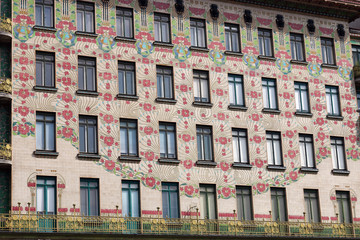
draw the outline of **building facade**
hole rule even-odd
[[[1,0],[1,9],[4,13],[1,42],[1,150],[3,157],[0,180],[1,187],[0,210],[7,216],[0,224],[2,230],[17,232],[22,228],[11,228],[28,220],[28,232],[68,231],[73,220],[64,220],[66,216],[77,216],[80,223],[77,232],[147,233],[244,235],[261,234],[331,237],[360,237],[358,195],[360,191],[358,163],[359,153],[357,98],[352,70],[352,43],[348,22],[356,17],[360,6],[339,1],[304,3],[293,1],[280,3],[264,1],[172,1],[168,0],[148,1],[127,0],[105,1],[32,0],[8,1]],[[115,230],[104,219],[96,223],[96,216],[106,217],[117,224]],[[11,217],[17,214],[34,217],[21,220]]]

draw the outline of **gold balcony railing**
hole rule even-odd
[[[10,93],[11,95],[12,87],[12,83],[10,78],[0,77],[0,92]]]
[[[7,32],[11,34],[12,32],[12,23],[10,18],[6,18],[5,16],[0,16],[0,31]]]
[[[12,154],[11,144],[4,142],[0,142],[0,159],[9,160],[11,160]]]
[[[167,219],[159,216],[136,218],[121,217],[120,215],[110,216],[99,216],[61,215],[48,215],[11,213],[0,215],[0,232],[6,232],[49,233],[91,233],[114,234],[135,234],[158,235],[196,235],[204,236],[209,235],[222,237],[231,236],[262,236],[266,237],[270,236],[275,237],[279,236],[288,237],[299,237],[306,238],[310,237],[323,238],[355,238],[360,237],[360,224],[322,223],[290,222],[256,221],[240,221],[236,218],[223,220],[207,220],[197,218]]]

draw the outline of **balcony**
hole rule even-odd
[[[28,237],[32,235],[40,238],[51,234],[51,238],[59,237],[80,235],[85,238],[86,234],[91,234],[93,239],[95,233],[99,238],[106,238],[106,234],[111,234],[112,237],[122,235],[130,238],[135,236],[139,239],[140,235],[152,238],[164,238],[168,239],[171,236],[185,238],[193,238],[197,236],[203,236],[219,238],[233,239],[241,237],[258,238],[282,238],[287,239],[293,237],[300,239],[314,238],[321,239],[356,238],[360,238],[360,224],[322,223],[290,222],[258,221],[240,221],[235,218],[231,218],[224,220],[207,220],[195,218],[171,219],[165,219],[156,214],[152,217],[132,218],[122,217],[116,214],[113,216],[97,216],[89,217],[81,216],[76,213],[69,215],[43,215],[31,214],[29,210],[36,211],[31,207],[26,207],[27,214],[23,214],[19,211],[8,214],[0,214],[0,231],[3,238],[7,235],[21,237],[23,233]]]
[[[11,144],[9,143],[4,142],[0,142],[0,164],[3,163],[7,164],[11,164],[12,151]]]
[[[12,90],[12,85],[11,78],[1,77],[0,78],[0,92],[3,93],[7,94],[11,94]]]
[[[10,41],[12,37],[12,22],[10,18],[6,18],[5,16],[0,16],[0,42],[10,42]]]

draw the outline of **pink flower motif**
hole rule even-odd
[[[268,19],[257,17],[258,22],[263,25],[268,26],[272,21],[272,19]]]
[[[73,129],[69,128],[66,128],[66,127],[62,129],[62,133],[65,138],[70,138],[73,134]]]
[[[225,114],[223,113],[218,113],[218,120],[225,120]]]
[[[291,118],[292,117],[292,113],[287,111],[286,113],[285,111],[285,117],[287,118]]]
[[[112,146],[114,142],[114,141],[113,137],[109,136],[108,136],[104,138],[104,143],[108,146]]]
[[[73,116],[73,115],[72,111],[68,110],[64,110],[62,113],[62,115],[66,120],[70,120]]]
[[[20,89],[18,95],[24,99],[27,99],[25,98],[29,97],[30,94],[28,89]]]
[[[114,162],[110,160],[106,160],[105,163],[105,165],[106,169],[110,171],[114,169],[115,165],[115,162]]]
[[[63,54],[68,55],[70,55],[70,49],[66,48],[63,48]]]
[[[324,120],[323,118],[317,118],[316,121],[317,124],[321,126],[323,125],[325,121]]]
[[[62,83],[66,86],[70,86],[71,84],[71,78],[67,77],[63,77],[62,79]]]
[[[23,50],[27,50],[28,49],[28,45],[25,43],[20,43],[20,48]]]
[[[292,179],[294,181],[297,179],[298,175],[296,171],[292,171],[292,173],[291,171],[289,175],[290,179]]]
[[[357,139],[356,135],[351,135],[349,136],[349,140],[351,143],[355,143]]]
[[[188,134],[183,134],[182,137],[183,141],[188,142],[191,140],[191,136]]]
[[[105,95],[104,93],[104,100],[107,101],[111,101],[112,99],[112,97],[110,93],[106,93]]]
[[[157,2],[154,1],[153,3],[156,8],[162,10],[168,9],[170,6],[170,4],[169,3]]]
[[[147,103],[145,103],[143,108],[144,108],[145,111],[151,111],[152,109],[152,108],[151,104]]]
[[[109,124],[113,122],[113,120],[114,120],[112,115],[110,115],[106,114],[104,117],[104,121]]]
[[[185,160],[184,163],[184,167],[187,169],[191,169],[193,165],[193,162],[190,160]]]
[[[186,185],[188,186],[185,186],[184,190],[187,195],[192,196],[194,192],[194,187],[190,185]]]
[[[18,109],[19,114],[24,117],[28,115],[29,111],[29,108],[25,106],[20,106]]]
[[[201,8],[189,7],[190,12],[194,14],[195,15],[201,15],[205,13],[205,8]]]
[[[150,80],[143,80],[143,86],[146,87],[150,87]]]
[[[294,159],[296,155],[295,151],[293,150],[289,150],[288,152],[288,156],[292,159]]]
[[[288,130],[286,131],[286,135],[288,138],[292,138],[294,136],[294,132],[290,130]]]
[[[221,191],[224,197],[227,198],[230,196],[231,192],[230,188],[226,187],[222,188],[222,191]]]
[[[71,64],[68,62],[63,62],[62,66],[64,68],[62,69],[71,70]]]
[[[219,137],[219,140],[220,144],[225,145],[227,144],[227,138],[225,137]]]
[[[222,89],[216,89],[216,94],[219,96],[223,96],[224,92]]]
[[[64,93],[62,94],[62,98],[66,103],[70,103],[68,102],[72,101],[72,95],[69,93]]]
[[[22,71],[19,75],[20,80],[23,81],[28,81],[29,75],[28,73],[23,73]]]
[[[261,183],[258,183],[257,186],[256,186],[259,192],[264,192],[265,190],[265,186],[266,188],[265,184]]]
[[[182,108],[181,115],[184,117],[189,117],[189,110],[183,109]]]
[[[325,133],[321,132],[318,132],[318,138],[322,141],[324,141],[325,137]]]
[[[289,23],[291,22],[288,23],[292,29],[297,30],[301,30],[303,26],[303,24]]]
[[[182,85],[181,84],[180,89],[182,92],[187,92],[188,90],[188,89],[187,85]]]
[[[146,185],[152,188],[153,187],[155,186],[155,182],[156,182],[154,178],[152,177],[147,177],[146,180]]]
[[[258,93],[254,91],[252,91],[251,90],[250,95],[252,98],[257,98],[258,97]]]
[[[253,121],[259,121],[260,118],[258,114],[252,114],[252,117]]]
[[[229,169],[229,164],[225,162],[221,162],[220,165],[221,170],[226,171]]]
[[[263,161],[260,159],[256,159],[255,162],[256,167],[261,168],[263,165]]]
[[[112,74],[110,73],[104,73],[103,76],[105,80],[111,80],[112,78]]]
[[[239,14],[236,14],[224,12],[225,13],[223,13],[226,18],[230,20],[235,21],[239,18]]]
[[[259,144],[261,141],[261,137],[259,136],[254,136],[253,138],[254,142]]]
[[[351,150],[350,154],[353,159],[358,159],[359,157],[359,152],[356,150]]]
[[[21,135],[27,135],[29,133],[30,129],[30,127],[26,124],[20,124],[18,129]]]
[[[326,148],[322,147],[320,148],[319,149],[319,154],[324,157],[328,156],[327,155],[327,151]]]
[[[20,57],[19,59],[19,63],[22,65],[26,65],[30,62],[29,61],[27,57]]]
[[[144,128],[144,133],[147,135],[151,135],[153,132],[153,128],[152,127],[148,127],[148,126]]]
[[[323,108],[322,104],[317,104],[316,103],[315,108],[317,111],[322,111]]]
[[[146,152],[145,154],[145,158],[149,161],[153,161],[154,159],[154,152]]]
[[[284,99],[290,99],[290,93],[286,92],[284,92],[283,95]]]
[[[315,91],[314,92],[315,97],[321,97],[321,92],[317,90]]]

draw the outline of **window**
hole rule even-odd
[[[296,108],[296,112],[305,113],[309,113],[310,111],[309,101],[308,90],[308,84],[303,82],[294,82],[295,94]]]
[[[55,60],[55,55],[54,53],[42,52],[38,52],[37,50],[36,55],[36,86],[46,87],[50,88],[54,88],[55,86],[55,80],[54,82],[55,76],[55,72],[54,68]]]
[[[77,31],[90,33],[94,33],[94,4],[89,2],[85,2],[79,1],[77,3]]]
[[[352,45],[353,62],[354,65],[359,65],[360,63],[360,45]]]
[[[271,188],[271,192],[272,212],[272,220],[275,221],[287,221],[287,215],[286,198],[285,189],[279,188]]]
[[[269,57],[273,57],[272,37],[272,31],[269,29],[265,29],[259,28],[258,31],[259,49],[260,55],[263,56]]]
[[[197,140],[198,160],[201,161],[213,161],[212,142],[212,131],[211,127],[203,126],[197,126]]]
[[[83,153],[97,154],[97,118],[92,116],[80,116],[79,119],[79,127],[80,141],[79,139],[80,145],[80,152]]]
[[[351,223],[352,221],[352,216],[350,199],[349,192],[347,191],[336,191],[336,198],[338,206],[339,216],[337,217],[339,217],[338,221],[341,223]]]
[[[173,91],[172,68],[170,67],[163,67],[157,66],[157,94],[158,98],[167,99],[174,99]]]
[[[54,177],[49,177],[39,176],[37,177],[36,190],[36,207],[38,214],[52,215],[57,213],[56,212],[57,207],[56,200],[56,178]]]
[[[330,137],[331,145],[331,154],[332,156],[333,168],[337,170],[346,170],[347,167],[346,166],[344,150],[344,139],[341,137]]]
[[[36,150],[41,151],[55,151],[56,146],[55,145],[55,114],[51,113],[37,112],[36,115]]]
[[[163,217],[166,218],[179,218],[179,199],[178,184],[176,183],[167,183],[163,182],[162,185],[162,192],[163,212]]]
[[[35,7],[36,25],[39,26],[53,28],[54,26],[53,19],[54,21],[53,13],[54,15],[54,1],[52,0],[36,0]]]
[[[135,120],[121,119],[120,122],[120,142],[121,156],[138,156],[137,126],[137,121]]]
[[[301,34],[290,33],[291,51],[292,60],[301,61],[305,61],[304,46],[304,42],[303,35]]]
[[[171,15],[167,14],[154,13],[154,27],[155,37],[155,41],[169,43],[171,42],[170,33],[170,16]]]
[[[239,31],[239,25],[225,23],[225,31],[226,49],[227,51],[238,52],[240,52],[240,41],[239,36],[240,38]]]
[[[133,38],[133,11],[132,9],[124,8],[119,8],[119,6],[116,10],[116,26],[117,36],[125,38]]]
[[[323,62],[323,64],[334,65],[335,65],[334,45],[333,39],[327,38],[323,38],[322,36],[321,41],[321,47]]]
[[[131,181],[123,180],[122,183],[122,212],[123,216],[130,217],[139,217],[140,215],[140,205],[139,186],[139,182],[135,181]]]
[[[359,112],[360,109],[360,92],[359,90],[356,94],[357,100],[357,108]]]
[[[339,116],[341,115],[340,111],[339,92],[339,88],[336,86],[325,86],[326,90],[326,98],[328,115],[333,116]]]
[[[166,159],[175,159],[176,157],[176,125],[172,123],[160,123],[159,129],[160,135],[160,157]]]
[[[194,92],[195,102],[206,103],[210,103],[209,90],[209,83],[208,72],[202,71],[195,71],[193,72],[194,84]]]
[[[233,144],[233,148],[234,162],[237,163],[242,163],[247,164],[249,163],[248,152],[247,134],[247,130],[243,129],[234,129],[232,130]]]
[[[95,92],[97,87],[96,86],[96,58],[84,57],[79,57],[78,60],[78,86],[80,90],[89,91]]]
[[[243,76],[239,75],[235,75],[229,74],[228,77],[229,85],[230,105],[245,107],[244,91]]]
[[[277,99],[276,80],[274,79],[263,78],[262,81],[263,98],[264,102],[264,108],[267,109],[276,110],[278,109],[277,100]]]
[[[245,221],[253,220],[253,216],[252,203],[251,187],[243,186],[239,186],[237,187],[236,188],[236,197],[237,201],[238,217],[239,220],[247,220]]]
[[[217,218],[216,207],[216,203],[215,186],[213,185],[204,184],[200,184],[200,218],[203,219],[215,219]]]
[[[313,222],[317,223],[320,222],[320,211],[319,206],[318,191],[316,190],[304,190],[304,196],[306,208],[306,218],[307,222]]]
[[[80,181],[80,190],[81,210],[81,214],[85,216],[98,216],[99,214],[99,183],[98,179],[89,179],[81,178]]]
[[[314,154],[313,147],[313,139],[312,135],[304,134],[300,134],[299,137],[300,152],[301,166],[305,168],[315,168]]]
[[[266,131],[267,146],[268,164],[271,165],[277,166],[281,166],[283,165],[282,160],[281,138],[279,132],[272,132]]]
[[[206,47],[206,41],[205,26],[206,28],[205,20],[191,18],[190,21],[191,40],[191,45],[195,47],[207,48]]]
[[[136,94],[136,90],[135,85],[136,87],[135,78],[135,64],[130,62],[126,62],[120,61],[118,63],[118,70],[119,90],[119,94],[122,95],[128,95],[135,96]]]

